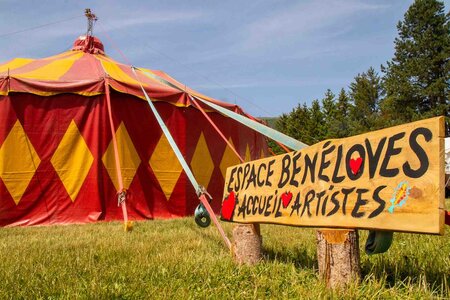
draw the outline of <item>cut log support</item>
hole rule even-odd
[[[233,239],[232,246],[231,250],[233,258],[236,263],[241,264],[253,265],[257,263],[262,260],[262,238],[260,234],[260,227],[258,223],[253,224],[242,224],[236,225],[233,229]]]
[[[358,236],[358,232],[355,230],[317,230],[317,255],[318,259],[319,275],[326,283],[327,287],[332,289],[343,288],[353,282],[359,282],[361,274],[360,265],[360,258]]]

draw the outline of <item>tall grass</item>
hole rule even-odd
[[[0,229],[0,299],[170,299],[211,299],[299,298],[306,299],[329,298],[399,299],[448,298],[450,294],[450,235],[447,231],[444,237],[437,236],[406,234],[395,234],[393,247],[385,254],[370,256],[361,253],[363,280],[359,286],[354,285],[343,291],[334,292],[327,290],[317,275],[315,236],[313,229],[268,225],[261,225],[266,260],[254,267],[236,266],[213,226],[207,229],[198,228],[192,218],[171,220],[160,220],[136,223],[133,233],[124,233],[120,223],[106,223],[49,227],[5,228]],[[223,224],[226,231],[230,236],[232,224]],[[360,232],[362,248],[367,232]]]

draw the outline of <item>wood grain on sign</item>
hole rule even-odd
[[[348,138],[324,141],[302,150],[246,163],[228,168],[226,178],[222,208],[222,220],[244,223],[271,223],[288,225],[333,228],[356,228],[438,234],[443,234],[444,222],[444,121],[443,116],[372,132]]]

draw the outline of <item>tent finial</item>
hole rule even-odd
[[[95,21],[99,20],[98,19],[96,15],[91,12],[90,8],[86,8],[85,11],[85,16],[87,17],[88,25],[86,36],[93,36],[93,28]]]

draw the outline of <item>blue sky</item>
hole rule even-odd
[[[189,86],[212,97],[241,105],[246,111],[256,116],[275,116],[289,112],[299,103],[309,103],[314,99],[320,99],[329,87],[336,95],[342,87],[347,88],[355,76],[373,66],[376,70],[394,55],[393,41],[397,35],[396,24],[403,16],[412,1],[327,0],[309,1],[268,0],[254,1],[181,1],[115,1],[62,1],[0,0],[0,34],[1,40],[0,63],[15,57],[29,57],[36,58],[50,56],[69,49],[76,37],[86,32],[86,21],[83,15],[85,7],[89,7],[99,18],[93,33],[103,41],[107,54],[120,61],[126,60],[119,54],[118,48],[133,65],[153,69],[160,69]],[[13,34],[21,30],[63,20],[59,23]],[[447,12],[449,8],[449,1],[445,1]]]

